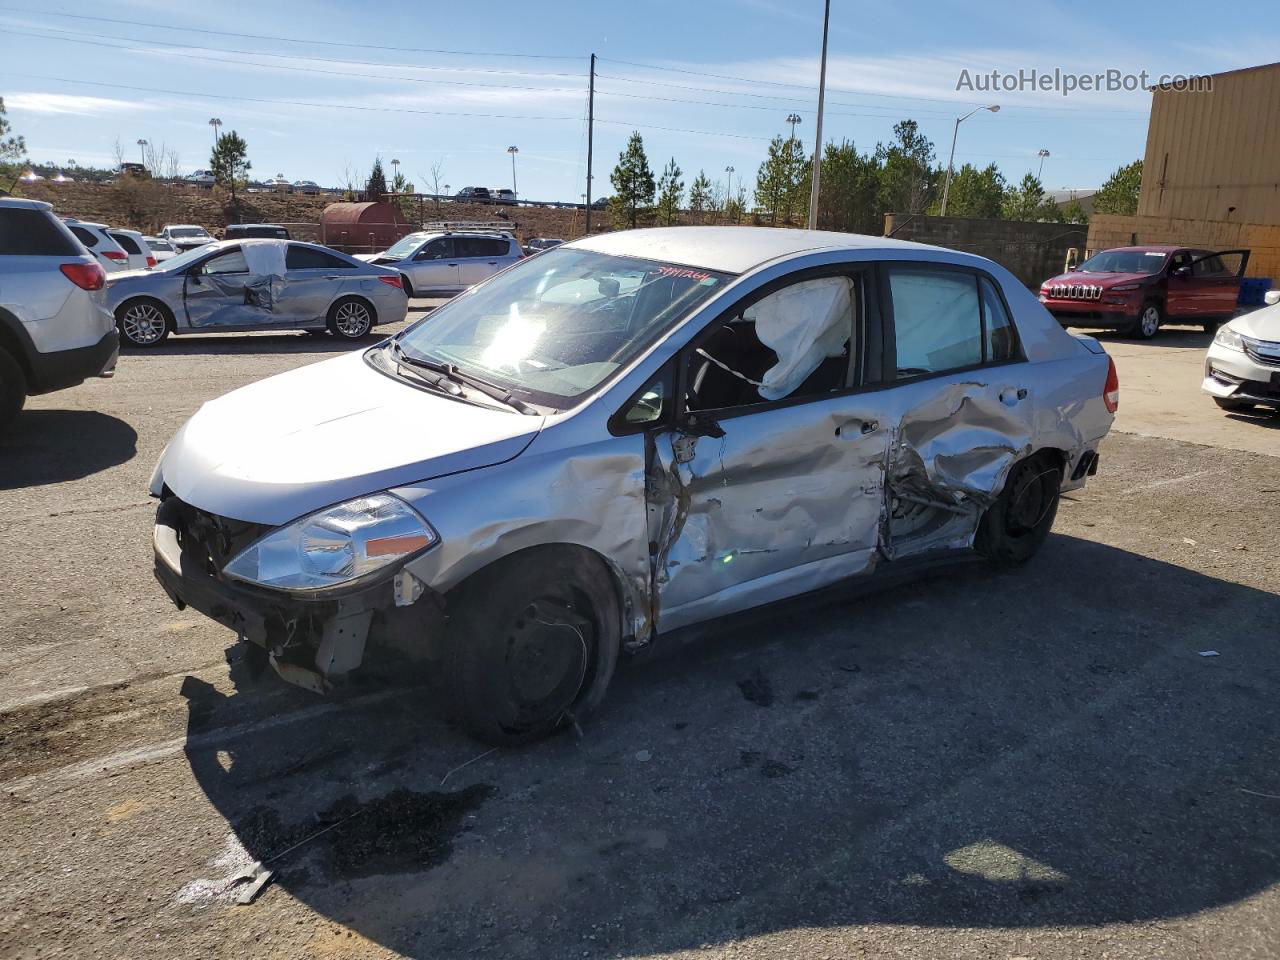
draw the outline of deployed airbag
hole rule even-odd
[[[773,350],[779,359],[762,376],[757,392],[766,400],[782,399],[792,393],[827,359],[844,355],[853,330],[852,302],[853,282],[845,277],[826,277],[802,282],[785,288],[758,302],[744,312],[743,317],[754,321],[756,334],[761,343]]]

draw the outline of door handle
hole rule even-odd
[[[454,262],[456,263],[448,263],[447,265],[451,267],[457,267],[458,263]]]
[[[496,265],[497,263],[497,261],[490,261],[489,260],[488,265]]]
[[[863,421],[860,429],[862,434],[869,434],[875,432],[879,426],[878,421],[871,420],[869,421]]]

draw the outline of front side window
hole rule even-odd
[[[456,366],[461,373],[488,381],[521,398],[559,409],[564,409],[622,369],[665,334],[673,325],[730,281],[730,274],[643,259],[561,248],[525,262],[439,309],[395,339],[409,356]]]
[[[393,258],[401,258],[412,255],[426,236],[421,233],[407,235],[388,248],[384,255]]]
[[[454,241],[446,238],[439,238],[428,243],[413,259],[420,261],[429,261],[450,259],[454,257]]]
[[[982,320],[978,297],[978,286],[974,275],[965,272],[913,267],[890,267],[889,278],[892,298],[896,348],[896,377],[900,379],[980,364],[983,360]]]
[[[1208,255],[1193,262],[1193,275],[1209,277],[1226,275],[1228,272],[1221,257],[1217,255]]]
[[[204,262],[200,268],[200,274],[205,275],[218,275],[248,273],[249,269],[242,250],[238,247],[218,255]]]
[[[716,410],[764,403],[778,400],[820,396],[840,389],[845,385],[854,335],[858,297],[855,279],[845,275],[804,280],[784,287],[752,303],[735,316],[713,329],[691,353],[686,376],[686,402],[689,410]]]

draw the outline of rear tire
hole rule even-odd
[[[415,296],[413,289],[412,283],[407,275],[401,274],[402,283],[402,287],[406,295],[406,298],[411,299]]]
[[[374,309],[367,301],[359,297],[350,296],[339,299],[331,307],[327,316],[327,327],[332,334],[341,339],[355,341],[362,339],[370,333],[375,321]]]
[[[16,359],[5,350],[0,347],[0,430],[9,425],[23,408],[27,394],[27,381],[23,369]]]
[[[130,346],[146,349],[157,346],[167,338],[174,323],[172,314],[167,306],[159,301],[146,296],[127,301],[118,307],[115,314],[117,326],[122,340]]]
[[[1053,454],[1041,453],[1013,464],[1000,496],[984,514],[978,525],[974,543],[975,550],[998,567],[1011,567],[1021,565],[1032,558],[1045,540],[1053,524],[1057,512],[1062,475],[1061,462]]]
[[[493,746],[517,745],[540,739],[586,716],[601,703],[615,668],[620,646],[621,609],[611,574],[599,559],[580,549],[548,547],[529,550],[506,559],[475,575],[449,598],[450,617],[447,635],[448,673],[456,718],[471,736]]]
[[[1224,411],[1241,412],[1255,409],[1256,404],[1252,402],[1227,398],[1214,397],[1213,399],[1216,405]]]

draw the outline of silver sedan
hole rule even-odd
[[[152,270],[120,272],[112,275],[106,296],[124,342],[137,347],[153,347],[172,333],[217,332],[297,329],[330,333],[342,339],[360,340],[376,325],[403,321],[408,306],[399,271],[363,262],[320,245],[272,239],[249,239],[211,243],[165,261]]]

